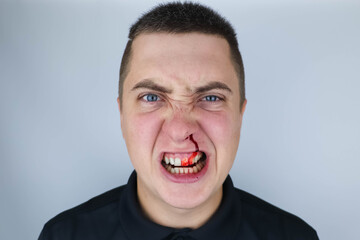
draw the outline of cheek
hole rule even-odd
[[[127,124],[127,140],[129,141],[129,145],[133,147],[131,155],[142,155],[149,156],[149,151],[152,151],[156,137],[161,126],[161,119],[154,113],[148,113],[146,114],[142,114],[134,116],[128,119]]]
[[[199,122],[201,126],[205,131],[207,135],[211,138],[211,141],[215,144],[217,143],[224,144],[230,141],[234,142],[236,136],[239,128],[239,124],[236,121],[231,114],[224,112],[201,112],[199,115]]]

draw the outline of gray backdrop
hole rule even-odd
[[[128,27],[141,14],[159,1],[117,1],[113,0],[23,1],[1,1],[0,11],[0,239],[36,239],[45,222],[58,213],[105,191],[125,183],[132,169],[121,134],[116,100],[118,71],[121,57],[127,38]],[[236,161],[231,173],[235,185],[301,217],[316,229],[321,239],[360,239],[360,179],[359,172],[360,74],[360,1],[331,0],[327,1],[302,0],[284,1],[251,0],[233,1],[204,1],[230,20],[236,29],[245,65],[248,104],[243,125],[241,141]]]

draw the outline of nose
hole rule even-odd
[[[193,134],[197,131],[198,127],[197,121],[191,116],[190,112],[186,111],[175,110],[164,123],[163,126],[163,130],[170,139],[174,142],[179,144],[186,140],[188,140],[190,135]]]

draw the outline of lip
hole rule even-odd
[[[210,156],[204,151],[200,150],[198,150],[204,152],[207,158],[206,159],[206,164],[201,171],[197,173],[185,174],[174,174],[170,173],[162,166],[161,162],[163,158],[163,157],[166,152],[163,152],[160,157],[160,161],[159,168],[160,166],[160,171],[162,174],[166,179],[168,181],[175,183],[193,183],[197,182],[203,178],[203,177],[206,173],[209,167]],[[181,153],[188,153],[190,151],[185,151]],[[173,153],[179,153],[181,152],[170,152]]]

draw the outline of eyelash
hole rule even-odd
[[[140,99],[146,102],[155,102],[161,100],[161,99],[157,94],[147,93],[149,94],[145,94],[139,97]],[[149,100],[149,97],[155,97],[158,99],[154,100]]]
[[[138,98],[141,99],[141,100],[149,103],[153,103],[162,100],[162,98],[156,94],[152,93],[148,93],[143,95],[142,95]],[[222,101],[224,101],[224,98],[214,95],[207,95],[203,97],[199,100],[202,101],[207,102],[214,103]],[[150,97],[156,98],[156,100],[149,100],[149,96]]]
[[[220,96],[212,95],[208,95],[204,97],[200,100],[203,100],[209,102],[213,102],[224,101],[224,98],[218,97]],[[217,100],[212,99],[214,98]],[[211,99],[213,100],[210,100]]]

